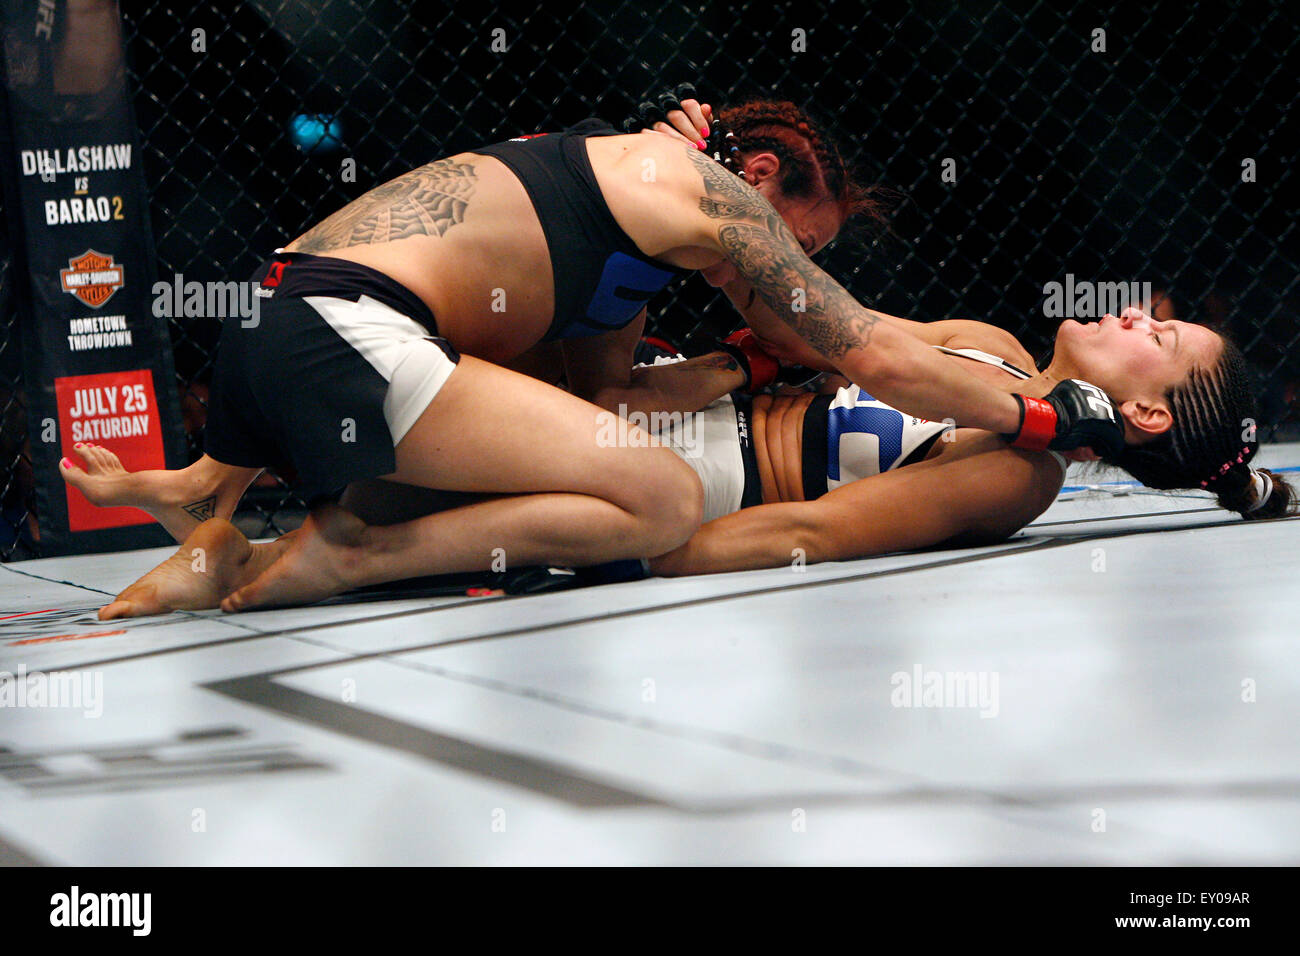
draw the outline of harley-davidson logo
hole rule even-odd
[[[60,270],[61,288],[92,308],[100,308],[124,283],[124,268],[114,263],[112,256],[89,249],[80,256],[69,260],[69,268]]]

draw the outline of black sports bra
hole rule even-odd
[[[668,266],[643,254],[616,223],[599,188],[586,151],[585,139],[591,136],[621,135],[601,120],[587,120],[559,133],[521,137],[471,151],[477,154],[491,156],[505,163],[524,185],[544,231],[551,260],[555,294],[554,316],[544,339],[552,340],[591,336],[623,328],[634,319],[649,299],[674,279],[690,271]]]

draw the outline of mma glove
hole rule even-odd
[[[1068,379],[1060,383],[1043,399],[1014,394],[1022,412],[1017,432],[1001,436],[1013,446],[1033,450],[1052,450],[1065,451],[1087,446],[1103,458],[1117,456],[1125,446],[1123,428],[1110,397],[1100,388],[1080,380]]]
[[[747,381],[741,390],[754,394],[770,385],[786,385],[802,388],[806,387],[821,375],[820,371],[799,365],[782,366],[778,360],[762,349],[753,332],[748,328],[743,328],[722,341],[717,342],[718,348],[732,356],[746,375]]]
[[[743,328],[717,343],[718,347],[736,360],[747,379],[742,390],[753,393],[773,383],[781,369],[779,362],[761,348],[753,332],[748,328]]]

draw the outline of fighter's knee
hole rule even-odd
[[[654,475],[652,480],[643,481],[638,488],[638,501],[635,512],[642,520],[646,530],[648,553],[655,554],[675,548],[686,541],[700,526],[703,514],[703,489],[699,478],[689,466],[673,456],[672,461]]]
[[[693,469],[684,466],[680,474],[679,482],[681,486],[677,495],[674,511],[673,539],[670,546],[675,548],[686,541],[699,529],[703,518],[704,496],[703,487],[700,479]]]

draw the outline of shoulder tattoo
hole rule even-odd
[[[879,316],[865,308],[808,258],[796,238],[774,208],[756,190],[690,146],[686,150],[703,181],[703,192],[698,208],[710,219],[718,220],[717,235],[720,246],[768,307],[825,357],[836,362],[852,349],[867,347]]]

